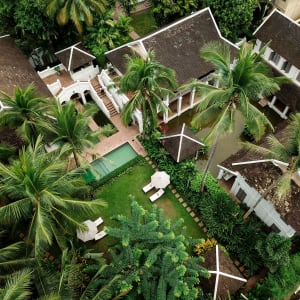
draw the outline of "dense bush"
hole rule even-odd
[[[238,257],[242,264],[246,266],[250,273],[253,273],[263,266],[263,262],[255,247],[257,241],[264,240],[267,236],[264,230],[263,224],[252,214],[245,222],[243,218],[244,211],[235,203],[224,189],[220,187],[217,180],[208,174],[206,178],[205,192],[200,192],[200,185],[203,174],[196,170],[195,163],[189,159],[177,164],[170,156],[157,140],[146,140],[142,142],[152,160],[160,169],[169,173],[173,184],[179,193],[183,196],[195,213],[199,216],[206,226],[208,230],[208,236],[215,238],[226,247],[232,256]]]
[[[282,266],[274,273],[269,273],[268,276],[255,286],[247,296],[248,300],[252,300],[268,299],[275,300],[286,299],[289,292],[295,289],[299,283],[300,279],[300,254],[296,254],[291,256],[288,264]]]

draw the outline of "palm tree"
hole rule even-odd
[[[133,95],[129,102],[124,107],[122,113],[122,122],[127,125],[132,121],[132,116],[136,109],[141,109],[143,120],[143,137],[158,127],[157,114],[159,110],[164,112],[168,109],[163,100],[164,97],[173,94],[172,90],[175,90],[176,86],[175,72],[172,70],[158,63],[154,57],[154,52],[149,51],[145,59],[135,54],[131,56],[127,56],[127,70],[120,80],[120,91],[124,93],[133,93]]]
[[[11,275],[9,279],[6,282],[5,286],[2,288],[0,288],[0,298],[7,300],[11,300],[20,299],[18,300],[32,299],[30,289],[32,273],[29,269],[25,269],[23,270],[18,272]]]
[[[81,33],[83,32],[82,22],[86,23],[88,26],[92,26],[93,22],[93,14],[95,13],[101,16],[105,11],[108,4],[106,0],[47,0],[47,13],[51,16],[56,16],[57,23],[62,26],[68,23],[69,19],[73,22],[78,32]]]
[[[99,136],[111,132],[112,128],[100,129],[93,132],[89,127],[90,117],[98,111],[97,106],[87,103],[82,111],[76,111],[75,102],[70,101],[62,106],[59,102],[53,107],[53,120],[39,121],[39,126],[45,130],[45,134],[51,139],[51,143],[54,144],[59,145],[59,147],[68,147],[73,154],[76,165],[78,168],[80,165],[80,161],[79,157],[84,149],[92,147],[99,142]]]
[[[35,261],[34,258],[26,257],[24,255],[26,247],[24,241],[12,242],[14,243],[7,242],[7,231],[1,229],[0,234],[1,241],[0,246],[0,279],[6,279],[11,273],[21,269],[21,268],[26,267],[32,266]]]
[[[38,136],[36,143],[20,151],[18,159],[12,161],[10,165],[6,166],[0,163],[0,194],[6,196],[10,199],[10,203],[0,207],[1,223],[5,225],[17,224],[23,221],[29,222],[27,240],[33,242],[34,249],[37,256],[55,240],[58,245],[62,247],[63,237],[67,235],[74,236],[76,228],[87,229],[80,222],[94,214],[106,203],[98,200],[88,201],[75,199],[74,195],[86,189],[79,168],[66,174],[66,163],[59,159],[63,154],[54,151],[46,153],[41,142],[41,137]]]
[[[270,96],[281,88],[279,83],[288,82],[287,78],[281,77],[272,78],[268,66],[261,61],[261,53],[253,53],[253,47],[247,44],[243,44],[238,52],[237,58],[232,65],[230,61],[231,54],[229,48],[226,44],[217,42],[210,42],[203,46],[200,52],[202,57],[209,62],[212,63],[215,68],[212,78],[216,80],[218,86],[214,86],[208,85],[200,81],[193,81],[189,86],[194,88],[200,93],[201,101],[198,106],[198,112],[194,117],[191,124],[198,129],[210,126],[211,128],[210,132],[205,139],[205,143],[209,145],[216,142],[220,136],[233,130],[237,111],[243,116],[245,125],[256,140],[259,140],[263,135],[267,126],[273,129],[272,124],[264,114],[253,105],[251,101],[257,101],[262,97]]]
[[[281,169],[282,174],[256,202],[256,204],[246,213],[246,217],[248,216],[271,189],[274,189],[276,195],[279,201],[284,200],[291,193],[292,183],[293,182],[300,187],[300,179],[298,174],[300,167],[300,113],[296,113],[290,117],[290,121],[284,132],[285,140],[280,142],[274,135],[270,135],[267,137],[268,147],[259,146],[248,142],[242,144],[247,149],[261,155],[266,158],[279,161],[276,165]]]
[[[0,92],[4,97],[0,99],[2,103],[7,107],[0,112],[0,127],[7,125],[13,128],[19,127],[22,134],[30,141],[36,138],[37,134],[35,126],[36,121],[43,116],[48,109],[50,104],[51,104],[49,99],[39,96],[36,92],[35,86],[31,84],[24,89],[17,87],[15,88],[13,97],[2,91]]]

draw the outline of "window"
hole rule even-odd
[[[284,72],[289,73],[290,70],[292,66],[292,64],[287,61],[285,61],[282,66],[281,68]]]
[[[276,64],[278,63],[280,59],[280,55],[273,51],[270,55],[269,60],[270,60],[274,63]]]
[[[236,196],[240,201],[244,201],[244,200],[246,197],[246,192],[242,189],[241,188],[238,190],[238,194],[237,192]]]

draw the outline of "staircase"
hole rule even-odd
[[[109,99],[106,95],[102,90],[99,82],[97,78],[93,78],[95,79],[91,80],[91,83],[93,87],[97,93],[98,95],[101,99],[108,110],[110,114],[110,117],[112,117],[118,114],[118,113]]]

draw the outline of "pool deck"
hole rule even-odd
[[[89,162],[93,161],[96,157],[100,157],[108,153],[122,145],[127,142],[128,142],[139,155],[146,156],[147,154],[143,147],[137,139],[137,137],[139,134],[138,126],[136,125],[128,126],[124,126],[121,121],[119,114],[110,119],[110,120],[118,130],[118,132],[109,137],[100,136],[100,141],[94,148],[86,150],[86,158]]]

